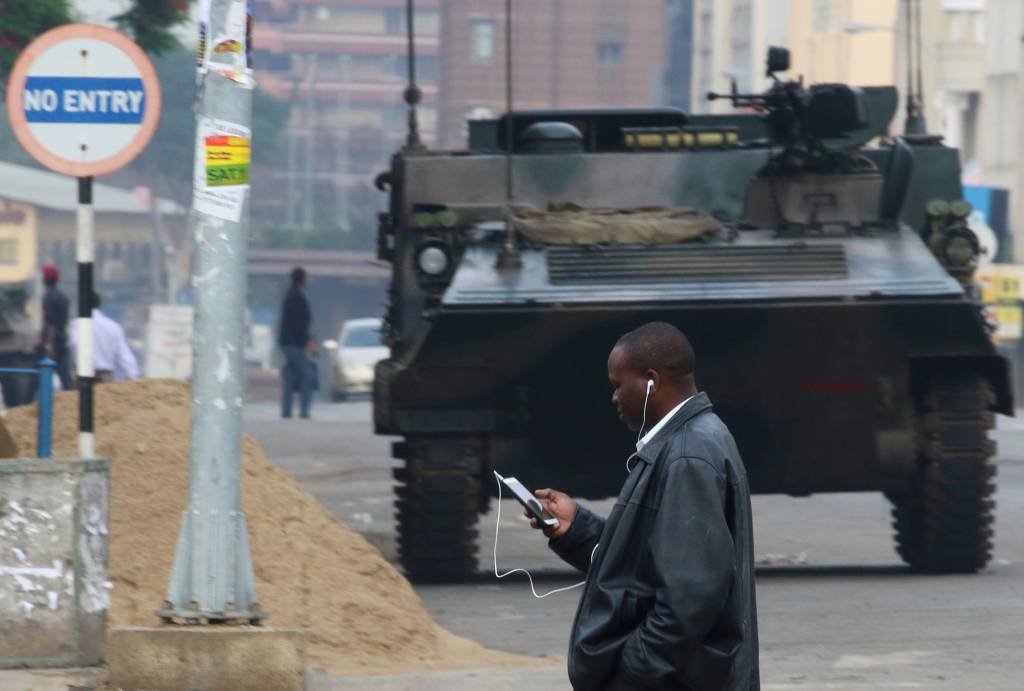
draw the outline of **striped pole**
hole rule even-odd
[[[93,210],[93,177],[79,177],[78,182],[77,237],[76,252],[78,275],[78,317],[76,359],[76,370],[79,395],[79,455],[81,459],[95,459],[95,443],[93,429],[93,389],[94,375],[93,334],[91,314],[92,310],[94,243]]]

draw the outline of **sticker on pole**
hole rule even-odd
[[[75,177],[96,176],[112,172],[130,163],[147,145],[156,128],[161,104],[159,83],[151,62],[137,45],[120,33],[106,27],[72,23],[43,33],[24,49],[13,66],[8,85],[7,109],[13,132],[20,143],[32,157],[51,170]]]
[[[198,125],[193,192],[193,207],[196,211],[229,221],[239,222],[249,185],[249,166],[251,153],[251,132],[248,127],[217,119],[201,118]]]
[[[249,137],[223,135],[207,135],[205,139],[205,167],[207,187],[233,187],[249,185],[249,171],[251,144]]]

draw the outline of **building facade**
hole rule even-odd
[[[664,83],[663,100],[666,105],[691,112],[693,92],[694,0],[667,0],[666,5],[666,32]]]
[[[519,0],[513,4],[511,77],[515,110],[534,109],[596,107],[647,107],[663,103],[664,74],[665,0]],[[441,72],[438,123],[438,145],[443,148],[465,147],[467,119],[496,117],[506,111],[506,28],[505,3],[498,0],[446,0],[441,6]]]
[[[727,112],[733,108],[728,101],[707,99],[708,92],[728,92],[734,80],[740,93],[762,92],[770,85],[765,73],[765,60],[768,46],[786,46],[790,44],[790,0],[693,0],[693,74],[691,98],[691,111],[700,113]]]
[[[405,0],[256,0],[254,7],[254,64],[260,88],[292,104],[287,155],[273,175],[281,182],[276,188],[287,226],[348,226],[353,213],[373,214],[359,205],[369,193],[373,201],[372,180],[405,137],[407,110],[401,98],[407,82],[407,21]],[[423,93],[419,113],[420,133],[428,144],[435,140],[439,69],[440,0],[417,0],[415,14],[417,80]]]
[[[984,45],[985,63],[984,84],[981,99],[978,180],[981,184],[1010,189],[1010,229],[1013,237],[1014,255],[1018,263],[1024,259],[1024,166],[1021,162],[1024,155],[1024,137],[1020,132],[1020,122],[1024,112],[1024,53],[1020,36],[1024,31],[1024,8],[1018,0],[984,0]]]

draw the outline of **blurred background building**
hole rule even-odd
[[[254,63],[261,88],[292,105],[288,127],[286,160],[273,172],[281,198],[265,201],[284,206],[285,225],[308,227],[327,224],[350,230],[352,213],[366,212],[358,198],[369,192],[372,179],[403,140],[407,113],[401,97],[407,77],[406,3],[402,0],[257,0],[254,7]],[[428,144],[435,142],[439,70],[439,0],[420,0],[415,9],[417,79],[424,96],[419,111],[421,134]]]
[[[727,101],[707,102],[707,91],[727,91],[733,79],[741,92],[768,88],[762,62],[768,45],[787,45],[792,51],[792,74],[810,83],[842,82],[858,85],[895,83],[907,94],[908,7],[920,7],[923,104],[928,127],[962,150],[965,183],[1015,190],[1024,182],[1024,171],[1017,164],[1024,145],[1015,125],[1021,101],[1021,2],[1011,0],[685,0],[516,0],[512,27],[514,104],[521,109],[671,106],[694,112],[727,111]],[[261,88],[289,104],[285,149],[269,174],[275,179],[254,205],[285,228],[331,227],[349,236],[343,249],[372,249],[373,217],[384,201],[371,182],[405,137],[406,109],[401,99],[407,76],[405,0],[255,0],[256,75]],[[493,117],[505,111],[505,4],[496,0],[416,0],[417,80],[424,95],[419,110],[421,133],[428,146],[455,148],[465,145],[467,119]],[[1011,204],[1011,219],[1024,218],[1024,201],[1017,194]],[[100,0],[79,0],[84,12],[99,12]],[[891,131],[902,132],[903,109]]]
[[[665,64],[664,36],[665,0],[516,0],[512,21],[512,80],[516,109],[574,108],[599,106],[634,107],[648,106],[662,102]],[[490,118],[505,111],[506,65],[506,20],[503,4],[492,0],[447,0],[441,4],[441,80],[439,124],[439,145],[451,148],[465,144],[467,119]]]
[[[930,130],[961,149],[965,192],[1000,238],[1000,261],[1024,256],[1024,205],[1024,138],[1018,133],[1024,99],[1023,4],[1020,0],[525,0],[514,0],[512,74],[515,106],[519,109],[674,106],[692,112],[727,111],[729,103],[706,100],[707,91],[727,91],[733,79],[741,93],[768,88],[763,61],[768,45],[789,46],[792,56],[790,75],[809,83],[894,84],[907,94],[908,7],[920,7],[923,110]],[[334,336],[342,319],[378,314],[383,301],[388,270],[375,262],[376,217],[386,198],[372,183],[406,137],[407,110],[402,98],[408,76],[405,0],[254,0],[254,54],[257,106],[254,110],[253,247],[259,254],[250,271],[253,320],[272,324],[290,262],[316,263],[314,292],[320,336]],[[188,302],[189,243],[167,240],[184,234],[194,132],[190,95],[196,22],[174,29],[184,46],[176,56],[158,58],[157,64],[167,94],[161,127],[151,160],[102,182],[118,187],[125,211],[100,228],[99,275],[108,288],[151,302],[180,285],[175,301]],[[428,147],[458,148],[466,145],[467,119],[499,116],[506,109],[505,3],[498,0],[416,0],[416,73],[423,96],[419,109],[420,134]],[[36,259],[73,269],[70,231],[51,197],[16,193],[30,177],[11,166],[0,167],[0,198],[34,206],[39,220]],[[126,6],[125,0],[74,0],[76,18],[103,23]],[[0,142],[0,162],[32,166],[28,159]],[[154,215],[148,197],[162,196],[164,213]],[[162,244],[176,252],[171,261],[156,262]],[[183,150],[178,170],[165,162]],[[890,133],[903,131],[903,108]],[[134,280],[146,291],[121,291]]]

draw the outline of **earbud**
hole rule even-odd
[[[646,416],[649,398],[651,393],[655,386],[655,383],[653,379],[649,379],[647,382],[645,397],[643,411],[643,416],[641,426],[637,438],[637,445],[640,442],[646,426]],[[631,456],[626,462],[627,472],[630,472],[629,460],[633,457]]]

